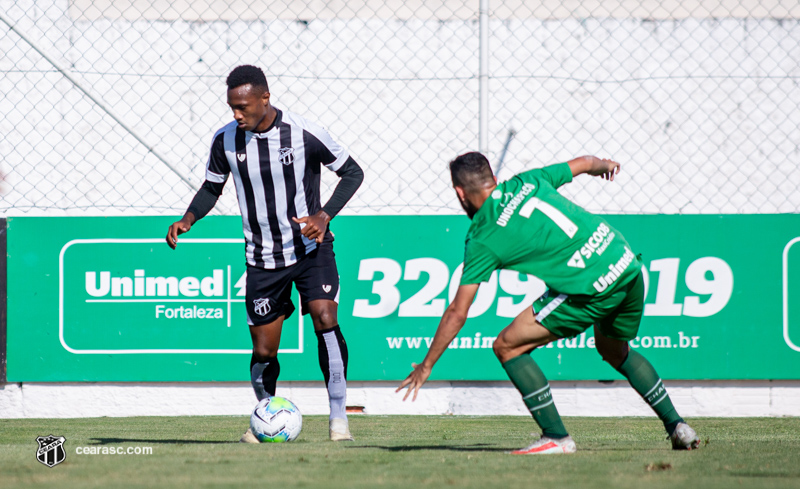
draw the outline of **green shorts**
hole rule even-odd
[[[578,335],[594,324],[603,335],[609,338],[625,341],[634,339],[637,335],[644,307],[644,281],[641,271],[634,279],[601,298],[573,298],[565,294],[548,292],[533,304],[533,311],[536,316],[536,320],[552,333],[563,338],[570,338]]]

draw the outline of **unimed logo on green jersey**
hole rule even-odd
[[[594,288],[599,292],[603,292],[610,286],[623,274],[625,270],[634,260],[635,256],[631,250],[626,245],[624,248],[625,251],[621,258],[614,264],[609,265],[609,272],[602,275],[593,283]]]

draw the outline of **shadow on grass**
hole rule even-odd
[[[238,441],[225,441],[203,440],[179,439],[163,439],[121,438],[90,438],[90,445],[102,445],[128,443],[146,443],[169,444],[238,444]]]
[[[762,478],[786,478],[791,479],[800,478],[800,474],[795,473],[775,472],[730,472],[729,474],[732,476],[739,477]]]
[[[475,444],[471,445],[426,445],[404,446],[365,445],[353,446],[345,447],[349,449],[378,449],[393,452],[402,452],[428,450],[439,450],[463,452],[509,452],[517,448],[508,448],[496,447],[485,444]]]
[[[438,451],[479,452],[494,452],[507,453],[520,448],[519,446],[515,447],[496,447],[485,444],[477,444],[473,445],[456,445],[452,446],[444,445],[424,445],[402,446],[364,445],[345,447],[349,449],[361,449],[366,448],[383,450],[393,452],[403,452],[427,450]],[[579,448],[579,452],[637,452],[642,450],[623,447],[608,446],[608,447]]]

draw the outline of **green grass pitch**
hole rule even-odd
[[[248,425],[247,417],[164,417],[0,420],[0,487],[98,488],[115,487],[305,487],[350,488],[531,487],[644,488],[680,487],[709,488],[800,487],[800,418],[701,418],[688,420],[704,440],[698,451],[673,453],[656,418],[565,418],[565,424],[577,442],[578,453],[567,456],[511,456],[504,452],[528,445],[537,426],[528,417],[409,416],[358,416],[351,416],[351,427],[357,441],[334,443],[327,440],[327,416],[305,416],[303,432],[297,441],[284,444],[244,445],[235,442]],[[66,460],[52,469],[36,461],[37,437],[51,434],[66,437]],[[152,447],[152,455],[77,455],[76,447]]]

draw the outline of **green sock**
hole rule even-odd
[[[568,435],[561,418],[553,401],[549,383],[541,370],[529,354],[523,354],[502,364],[512,382],[522,395],[525,403],[537,423],[541,427],[544,436],[552,438],[562,438]]]
[[[682,419],[675,409],[659,376],[649,361],[635,351],[630,350],[627,358],[617,370],[626,377],[631,385],[651,407],[661,420],[669,434]]]

